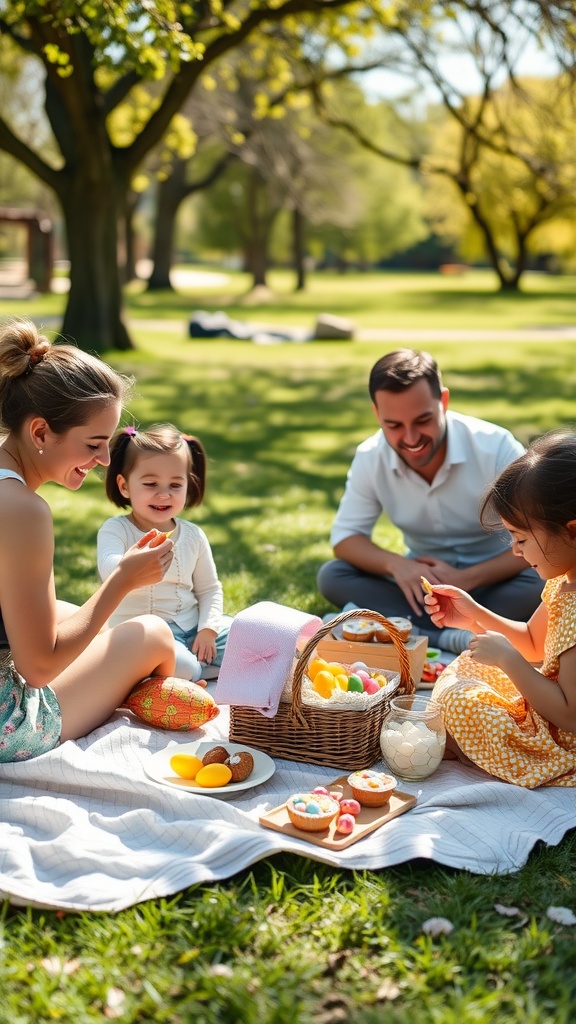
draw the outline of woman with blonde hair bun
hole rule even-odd
[[[81,608],[56,599],[53,568],[54,540],[52,517],[48,504],[36,491],[49,480],[77,491],[92,468],[109,464],[109,445],[132,382],[100,360],[70,345],[53,344],[27,319],[17,319],[0,328],[0,425],[5,437],[0,449],[0,762],[24,760],[51,749],[65,740],[78,738],[104,722],[140,681],[150,676],[171,676],[174,670],[174,641],[167,623],[155,615],[140,616],[110,629],[104,628],[111,613],[132,590],[160,582],[173,557],[171,540],[150,547],[156,531],[128,550],[113,573]]]

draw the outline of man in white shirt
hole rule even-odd
[[[443,386],[438,366],[429,354],[404,348],[381,357],[370,372],[369,390],[380,431],[359,445],[348,475],[346,486],[330,535],[336,559],[322,565],[318,575],[318,589],[329,600],[340,608],[349,602],[387,615],[406,616],[438,646],[457,652],[465,647],[470,636],[462,630],[435,630],[423,609],[421,574],[434,583],[448,583],[464,589],[487,608],[513,619],[527,621],[540,602],[542,582],[537,573],[512,553],[510,536],[503,530],[485,531],[479,517],[483,493],[504,468],[524,452],[522,445],[505,429],[482,420],[448,411],[449,391]],[[383,548],[372,540],[373,529],[382,512],[403,532],[406,555]]]

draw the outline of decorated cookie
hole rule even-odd
[[[352,618],[342,624],[342,634],[344,639],[348,641],[365,642],[371,642],[373,638],[375,629],[379,626],[376,620],[360,617]]]
[[[246,751],[239,751],[227,757],[223,764],[230,768],[232,774],[231,779],[232,783],[243,782],[248,778],[254,767],[254,760],[252,754]]]
[[[202,757],[202,761],[203,765],[208,765],[214,763],[225,763],[229,756],[229,753],[224,746],[219,745],[208,750]]]
[[[409,639],[412,629],[412,624],[410,620],[404,617],[396,616],[388,616],[388,621],[395,627],[399,634],[399,639],[406,641]],[[392,639],[389,631],[384,624],[380,624],[376,623],[373,636],[376,641],[382,643],[390,643]]]

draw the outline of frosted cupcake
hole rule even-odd
[[[338,801],[329,796],[312,793],[302,793],[293,795],[289,798],[286,805],[289,818],[294,826],[304,831],[320,831],[327,829],[339,810],[339,805]]]
[[[396,779],[391,775],[374,771],[369,769],[353,772],[347,780],[352,790],[353,796],[361,804],[365,806],[382,806],[388,802],[392,792],[397,784]]]

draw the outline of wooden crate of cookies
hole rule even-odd
[[[377,620],[373,620],[360,613],[357,618],[351,618],[345,623],[337,622],[332,631],[318,642],[318,655],[328,661],[339,661],[349,663],[362,660],[369,668],[379,668],[398,671],[400,662],[397,649],[386,630]],[[421,678],[428,648],[428,638],[424,635],[411,635],[412,626],[409,620],[401,617],[389,617],[388,621],[392,623],[399,632],[409,658],[411,676],[417,684]]]

